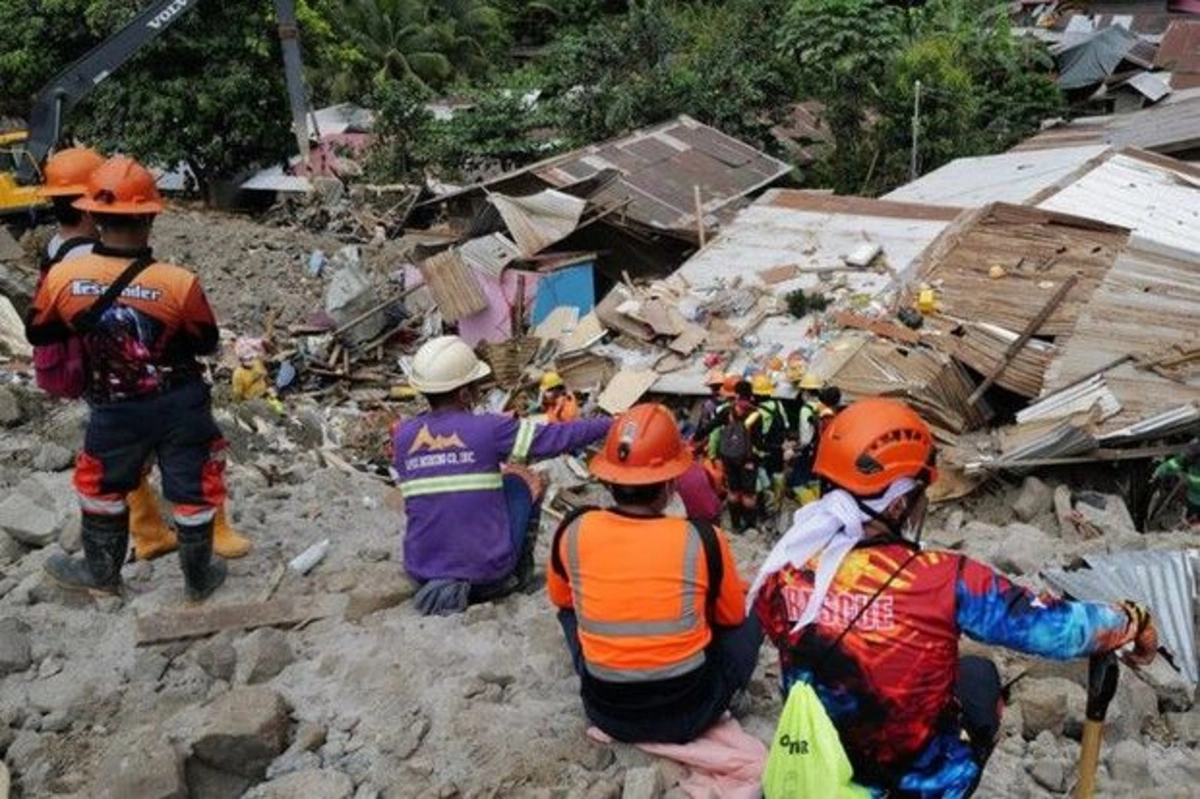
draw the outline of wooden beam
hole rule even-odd
[[[340,615],[344,612],[347,599],[344,595],[321,595],[278,599],[264,602],[246,602],[231,604],[175,607],[137,616],[135,623],[136,645],[144,645],[205,636],[228,629],[248,630],[271,626],[292,626],[306,621]]]
[[[1017,338],[1007,349],[1001,359],[992,369],[983,382],[975,390],[968,399],[968,404],[974,405],[995,382],[1028,341],[1038,331],[1053,312],[1060,304],[1078,280],[1078,274],[1072,274],[1063,282],[1038,313],[1025,327]]]

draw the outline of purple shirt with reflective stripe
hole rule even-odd
[[[394,464],[405,495],[407,526],[403,548],[405,572],[420,581],[451,578],[490,583],[502,579],[512,571],[519,553],[513,550],[506,505],[500,485],[500,463],[545,458],[576,450],[605,437],[612,419],[598,418],[553,424],[537,424],[498,414],[478,414],[452,409],[431,412],[401,422],[393,435]],[[436,478],[457,478],[487,482],[490,476],[495,485],[487,488],[453,488],[453,480],[437,482]]]

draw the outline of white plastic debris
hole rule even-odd
[[[330,546],[330,539],[324,539],[308,548],[289,563],[289,570],[300,575],[305,575],[315,567],[326,555]]]
[[[847,264],[854,267],[863,268],[867,267],[882,251],[881,245],[867,242],[862,244],[857,247],[848,255],[844,259]]]

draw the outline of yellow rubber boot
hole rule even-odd
[[[213,543],[213,550],[216,555],[228,559],[243,557],[250,551],[250,540],[236,531],[229,523],[225,507],[221,506],[218,510],[214,520]]]
[[[150,560],[167,554],[178,549],[177,535],[163,520],[155,495],[147,480],[143,478],[138,487],[126,497],[129,510],[129,524],[136,560]]]

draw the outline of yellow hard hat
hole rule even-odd
[[[808,373],[799,382],[798,388],[802,390],[820,390],[823,386],[823,381],[814,374]]]
[[[752,393],[758,396],[771,396],[775,389],[774,383],[770,376],[764,373],[760,373],[753,376],[751,383]]]
[[[563,381],[561,377],[557,372],[549,371],[542,376],[540,383],[540,391],[546,391],[563,386]]]

